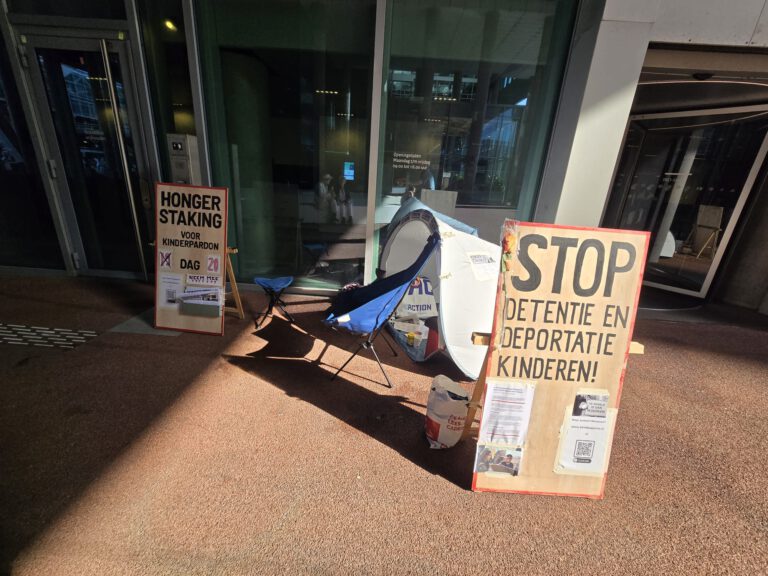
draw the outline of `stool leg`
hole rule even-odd
[[[259,314],[260,318],[256,323],[256,329],[258,329],[267,317],[272,316],[275,302],[276,295],[274,291],[270,290],[265,290],[265,292],[269,297],[268,309],[264,312]]]
[[[282,291],[276,295],[276,304],[282,312],[287,318],[291,323],[295,323],[295,321],[291,314],[286,309],[287,304],[281,299]]]

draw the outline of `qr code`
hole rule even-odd
[[[574,461],[579,462],[584,462],[588,463],[591,462],[594,452],[595,442],[586,440],[576,440],[574,455]]]
[[[174,289],[166,289],[166,302],[169,304],[174,304],[176,301],[176,290]]]

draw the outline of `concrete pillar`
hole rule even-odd
[[[568,66],[559,108],[552,136],[552,143],[534,219],[570,225],[595,226],[599,224],[608,195],[615,164],[620,152],[625,129],[653,26],[659,11],[659,0],[640,2],[629,0],[607,0],[597,30],[582,22]]]

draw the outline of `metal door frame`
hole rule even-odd
[[[701,287],[698,291],[643,280],[643,285],[671,292],[702,298],[706,298],[712,283],[727,249],[748,198],[752,192],[768,152],[768,132],[766,132],[734,206],[733,211],[723,232],[716,252]],[[768,113],[768,104],[718,108],[670,112],[666,112],[631,115],[628,120],[625,135],[625,141],[629,126],[633,121],[680,118],[693,118],[700,116],[739,114],[753,112],[757,115]],[[621,215],[621,210],[615,214],[617,223]],[[626,201],[624,197],[621,201],[622,211]],[[624,189],[623,194],[628,195],[628,189]],[[617,161],[617,166],[621,159],[620,157]]]
[[[75,274],[136,279],[148,279],[145,254],[145,245],[148,239],[143,239],[138,224],[138,216],[127,167],[119,108],[112,102],[116,124],[115,132],[123,161],[121,168],[132,208],[132,219],[141,272],[95,269],[88,265],[81,234],[64,169],[64,165],[41,71],[34,52],[36,48],[47,48],[96,52],[101,56],[105,72],[109,76],[109,62],[102,51],[105,45],[109,52],[117,54],[121,69],[123,89],[126,96],[127,122],[131,129],[140,183],[150,174],[144,142],[144,132],[137,105],[138,101],[134,71],[128,44],[124,39],[125,33],[111,30],[66,30],[22,25],[18,31],[21,44],[26,49],[29,65],[24,69],[29,80],[30,96],[37,119],[48,148],[40,161],[47,166],[49,179],[55,189],[54,194],[60,199],[62,224],[70,243],[71,254],[66,255]],[[78,253],[82,264],[78,266],[73,261],[73,253]],[[151,222],[147,222],[147,228],[151,231]]]

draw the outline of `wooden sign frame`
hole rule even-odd
[[[473,490],[602,498],[649,240],[647,232],[522,223],[509,220],[504,224],[502,263],[489,350],[474,399],[483,391],[485,395],[472,485]],[[470,406],[473,418],[477,403]]]
[[[206,187],[172,183],[155,183],[155,327],[195,333],[223,335],[224,325],[224,305],[228,257],[227,240],[228,188]]]
[[[226,267],[227,275],[230,285],[230,292],[226,293],[225,296],[232,296],[234,306],[227,306],[225,302],[224,312],[234,314],[240,319],[244,319],[244,311],[231,259],[231,254],[238,254],[238,248],[228,247],[227,250]]]

